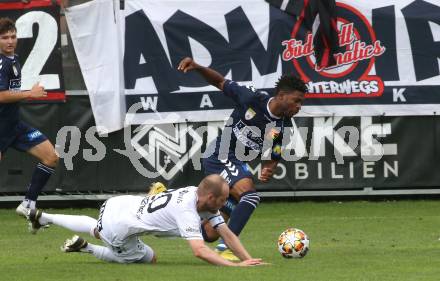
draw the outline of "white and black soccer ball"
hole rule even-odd
[[[310,248],[310,242],[309,238],[304,231],[294,228],[288,228],[279,235],[278,242],[278,249],[281,254],[284,258],[302,258],[306,255]]]

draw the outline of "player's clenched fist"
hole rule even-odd
[[[261,170],[261,175],[259,176],[259,180],[263,182],[268,182],[272,176],[274,171],[273,168],[270,168],[266,167]]]
[[[194,62],[193,58],[187,57],[180,62],[177,69],[185,73],[198,67],[198,64]]]
[[[47,92],[45,91],[43,86],[39,85],[39,83],[38,83],[34,85],[33,86],[30,91],[30,98],[42,98],[47,96]]]

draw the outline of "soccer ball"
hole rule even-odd
[[[303,258],[307,253],[309,249],[310,240],[309,239],[305,232],[299,229],[293,228],[289,228],[281,233],[278,239],[278,249],[281,254],[284,258]]]

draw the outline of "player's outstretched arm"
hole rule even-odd
[[[224,259],[208,247],[206,245],[203,240],[199,239],[195,239],[193,240],[187,240],[193,252],[196,257],[215,265],[228,266],[249,266],[258,265],[262,263],[262,259],[249,259],[239,263],[235,263],[228,261]]]
[[[185,57],[179,64],[177,69],[185,73],[194,70],[201,74],[208,83],[213,86],[221,90],[223,90],[223,88],[225,80],[223,76],[219,73],[211,68],[202,66],[196,63],[192,58],[188,57]]]
[[[250,255],[244,247],[237,236],[232,232],[226,224],[220,224],[216,229],[219,234],[223,239],[226,244],[238,258],[243,261],[248,260],[253,258]]]
[[[18,92],[6,90],[7,91],[0,91],[0,103],[13,103],[28,99],[29,98],[38,98],[47,97],[47,92],[43,89],[45,88],[39,85],[40,84],[35,84],[30,91],[18,91]]]

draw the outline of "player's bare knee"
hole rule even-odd
[[[240,188],[236,188],[235,187],[230,190],[230,194],[237,202],[240,201],[240,200],[243,195],[244,194],[254,192],[256,192],[255,188],[251,187],[245,187],[241,186]]]
[[[54,152],[47,155],[41,160],[41,163],[49,167],[54,168],[58,165],[59,159],[58,155]]]
[[[242,196],[243,193],[245,193],[253,191],[255,192],[256,190],[253,182],[252,179],[248,178],[243,178],[235,183],[230,190],[230,194],[235,200],[239,201]]]

